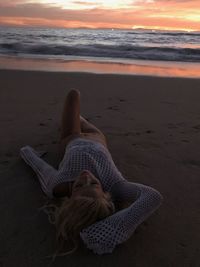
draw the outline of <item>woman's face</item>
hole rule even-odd
[[[72,197],[81,196],[79,195],[83,196],[96,197],[102,195],[103,191],[101,184],[97,178],[89,171],[88,170],[83,170],[75,181],[72,188]]]

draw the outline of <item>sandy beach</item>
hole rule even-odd
[[[1,190],[0,199],[1,214],[0,227],[0,266],[7,267],[25,266],[36,267],[52,266],[89,267],[93,266],[114,267],[200,267],[200,250],[199,246],[200,234],[200,218],[199,214],[200,200],[199,196],[200,186],[200,79],[168,78],[125,75],[23,71],[0,70],[0,120],[1,124],[0,139],[0,186]],[[19,155],[20,148],[28,144],[36,149],[48,151],[44,159],[56,168],[59,162],[58,143],[59,129],[61,113],[64,97],[71,88],[79,89],[81,93],[81,113],[103,131],[107,137],[110,151],[117,166],[124,176],[130,181],[149,185],[160,191],[164,198],[162,206],[148,219],[140,225],[129,240],[116,248],[112,254],[97,256],[85,248],[81,248],[71,256],[59,258],[50,266],[50,260],[44,257],[53,253],[54,249],[54,227],[48,223],[46,215],[38,210],[46,201],[36,177],[32,170],[23,162]]]

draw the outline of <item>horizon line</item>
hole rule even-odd
[[[75,30],[78,29],[97,30],[115,30],[128,31],[126,30],[135,31],[157,31],[164,31],[169,32],[167,31],[175,32],[179,31],[180,32],[186,32],[190,33],[191,32],[195,33],[196,32],[200,32],[200,31],[191,29],[183,29],[179,28],[177,29],[169,28],[171,29],[161,28],[154,27],[150,28],[141,27],[131,28],[127,28],[109,27],[86,27],[61,27],[57,26],[39,25],[24,25],[4,24],[0,24],[0,27],[20,28],[39,28],[58,29],[71,29]]]

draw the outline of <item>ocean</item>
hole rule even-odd
[[[27,57],[54,58],[66,60],[76,58],[96,58],[100,60],[116,61],[131,60],[155,60],[166,61],[189,62],[200,62],[200,32],[178,32],[137,30],[116,30],[100,29],[96,30],[90,29],[58,29],[36,28],[30,28],[20,27],[16,28],[6,27],[0,27],[0,55],[14,56],[19,57]]]
[[[15,69],[32,70],[55,71],[64,71],[129,74],[161,76],[187,77],[200,78],[200,32],[179,32],[144,30],[140,29],[136,30],[96,29],[67,29],[49,28],[27,27],[10,27],[0,26],[0,69]]]

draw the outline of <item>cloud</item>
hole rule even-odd
[[[152,6],[156,5],[166,7],[173,6],[177,6],[177,7],[181,5],[184,7],[190,6],[193,7],[199,7],[200,9],[200,1],[198,0],[136,0],[132,2],[133,3],[129,5],[132,6],[138,5],[143,6],[148,5]]]
[[[190,0],[154,0],[154,2],[163,2],[168,3],[166,2],[171,3],[175,3],[173,4],[182,3],[188,3],[192,1]]]
[[[25,3],[19,0],[12,1],[7,0],[5,5],[4,1],[0,0],[0,24],[36,25],[41,25],[61,27],[93,27],[126,28],[137,27],[137,25],[141,25],[151,27],[172,27],[200,29],[200,2],[192,0],[154,0],[153,2],[149,0],[144,4],[144,0],[136,1],[126,8],[120,9],[111,9],[113,10],[98,7],[79,10],[63,9],[61,7],[44,4],[34,3]],[[78,1],[78,0],[73,3],[81,4],[87,7],[88,3],[91,4],[91,2],[85,1]]]
[[[100,7],[101,3],[100,2],[96,2],[96,0],[94,3],[85,1],[86,2],[82,1],[74,1],[71,3],[78,5],[93,6],[98,6],[99,5]]]
[[[23,4],[26,2],[23,0],[16,0],[12,1],[14,0],[10,0],[4,1],[6,0],[0,0],[0,6],[8,6],[12,7],[13,6],[17,6],[19,4]]]
[[[62,9],[58,7],[50,7],[46,5],[42,4],[20,4],[13,8],[6,6],[0,6],[0,16],[17,17],[41,18],[46,19],[53,19],[65,20],[70,21],[70,20],[90,22],[98,21],[99,22],[103,21],[112,22],[116,22],[122,18],[126,21],[129,21],[129,19],[124,17],[124,12],[126,15],[126,11],[122,12],[121,10],[112,10],[112,11],[105,9],[95,8],[89,11],[87,10],[72,10]],[[122,23],[123,25],[123,20]]]

